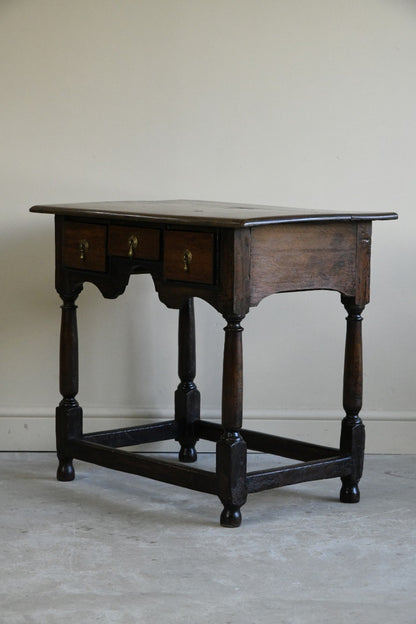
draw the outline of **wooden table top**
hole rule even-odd
[[[295,209],[263,205],[259,205],[191,200],[165,200],[163,201],[118,201],[66,204],[37,205],[30,208],[31,212],[52,214],[86,218],[105,218],[152,222],[168,223],[195,226],[200,225],[213,227],[241,228],[292,222],[365,221],[397,219],[397,214],[393,212],[344,212]]]

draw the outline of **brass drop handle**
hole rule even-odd
[[[138,244],[138,240],[137,236],[133,235],[129,237],[128,241],[129,247],[128,256],[129,258],[133,258],[134,254],[134,250],[137,248]]]
[[[190,250],[186,249],[183,252],[182,258],[183,262],[183,268],[185,272],[189,272],[190,268],[190,264],[192,260],[192,254]]]
[[[83,238],[80,242],[79,246],[80,248],[80,259],[83,261],[87,260],[86,259],[87,253],[89,246],[88,241],[84,239]]]

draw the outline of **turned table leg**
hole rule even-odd
[[[244,317],[235,315],[226,317],[223,369],[222,402],[222,423],[224,431],[217,444],[216,453],[216,469],[220,499],[224,506],[220,520],[222,527],[238,527],[241,523],[241,516],[240,507],[246,502],[247,496],[246,475],[247,453],[247,446],[240,433],[242,421],[243,379],[242,356],[242,329],[240,322]]]
[[[178,373],[180,382],[175,393],[175,419],[178,424],[179,432],[177,438],[181,446],[178,458],[183,462],[194,462],[197,458],[197,453],[195,449],[195,444],[198,439],[194,431],[194,422],[200,418],[200,394],[193,380],[196,374],[195,353],[195,327],[193,298],[189,298],[179,311],[178,349]]]
[[[82,410],[75,397],[78,392],[78,344],[76,310],[75,301],[79,293],[67,297],[61,295],[63,301],[61,321],[60,344],[60,392],[63,398],[56,410],[56,432],[57,454],[59,462],[56,478],[60,481],[72,481],[75,476],[72,459],[66,450],[66,443],[68,439],[82,436]]]
[[[362,360],[362,335],[361,331],[362,321],[361,313],[365,306],[358,306],[352,298],[342,297],[342,301],[348,313],[346,338],[343,393],[343,405],[346,415],[342,422],[341,439],[340,445],[341,451],[352,456],[353,462],[352,474],[342,477],[342,486],[340,494],[340,501],[346,503],[357,503],[360,499],[360,492],[358,486],[363,470],[365,438],[365,429],[359,414],[362,404],[363,369]]]

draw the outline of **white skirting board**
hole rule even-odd
[[[292,412],[283,410],[265,411],[246,410],[244,417],[244,428],[334,447],[338,447],[342,413],[302,411]],[[55,451],[54,433],[54,411],[49,409],[9,409],[3,408],[0,412],[0,451]],[[387,413],[379,412],[367,412],[363,411],[361,415],[366,427],[366,452],[377,453],[409,454],[416,453],[416,413],[410,412]],[[172,412],[168,410],[138,410],[128,409],[118,410],[106,408],[84,408],[84,431],[89,432],[138,425],[172,418]],[[155,444],[140,446],[141,451],[177,451],[178,445],[174,440]],[[197,443],[197,449],[201,452],[213,451],[216,446],[212,443],[202,440]],[[219,422],[219,412],[211,410],[203,414],[203,419]]]

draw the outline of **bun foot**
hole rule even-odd
[[[233,507],[225,507],[224,508],[221,514],[220,521],[221,526],[229,528],[236,528],[240,526],[242,518],[241,513],[239,507]]]
[[[197,452],[195,448],[193,447],[181,447],[179,454],[179,459],[181,462],[188,463],[192,463],[196,461],[197,459]]]
[[[73,466],[72,459],[68,459],[70,460],[60,461],[57,471],[57,480],[60,481],[66,482],[74,480],[75,476],[75,471]]]
[[[340,501],[344,503],[358,503],[360,500],[360,492],[357,484],[343,484],[340,493]]]

